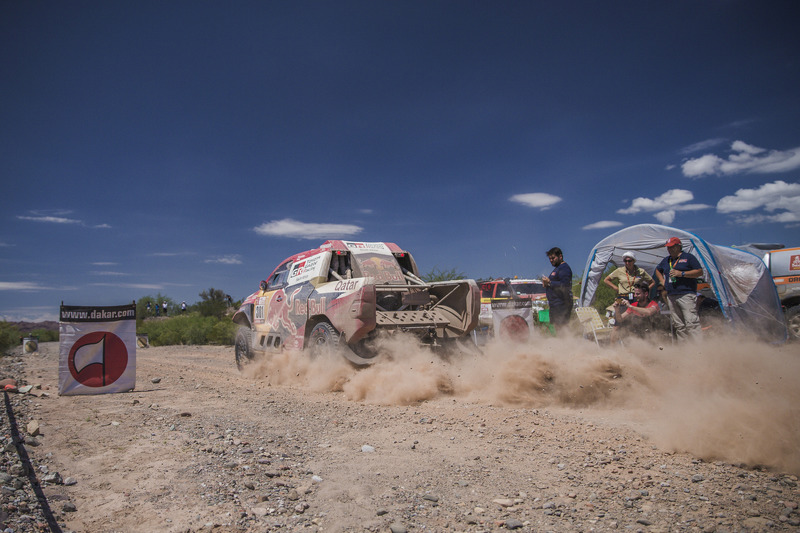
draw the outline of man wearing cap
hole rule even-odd
[[[650,289],[655,283],[652,277],[643,269],[635,265],[636,258],[633,252],[627,251],[623,255],[624,266],[618,268],[611,273],[604,279],[604,283],[615,291],[619,297],[625,298],[630,302],[634,302],[634,284],[638,281],[644,281]],[[613,283],[616,279],[617,284]]]
[[[702,276],[703,271],[700,263],[695,256],[687,252],[683,252],[680,238],[672,237],[665,243],[669,254],[657,267],[655,273],[659,283],[658,289],[662,296],[666,293],[669,304],[672,323],[678,338],[682,340],[699,336],[701,330],[697,308],[696,296],[697,292],[697,278]]]

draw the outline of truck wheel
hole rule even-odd
[[[789,336],[789,340],[800,341],[800,304],[787,309],[785,314],[788,332]]]
[[[323,320],[315,324],[309,335],[308,344],[308,351],[313,359],[321,355],[332,353],[338,349],[340,336],[338,331],[328,322]]]
[[[238,329],[235,342],[235,358],[237,366],[241,372],[244,368],[244,367],[253,361],[254,355],[251,345],[252,332],[249,327],[242,326]]]

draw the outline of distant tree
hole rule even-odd
[[[427,273],[421,275],[421,279],[427,282],[445,281],[454,280],[465,279],[467,275],[462,272],[457,271],[457,269],[453,268],[446,270],[440,269],[435,267]]]
[[[231,297],[221,290],[212,287],[198,294],[202,300],[195,305],[201,316],[212,316],[220,319],[225,316],[228,308],[232,303]]]

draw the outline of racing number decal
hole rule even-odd
[[[257,299],[257,302],[255,306],[254,313],[254,322],[259,323],[263,323],[265,320],[265,300],[267,299],[262,297]]]

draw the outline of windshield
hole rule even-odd
[[[531,282],[529,283],[511,283],[516,293],[520,295],[534,295],[545,294],[545,287],[541,284]]]

